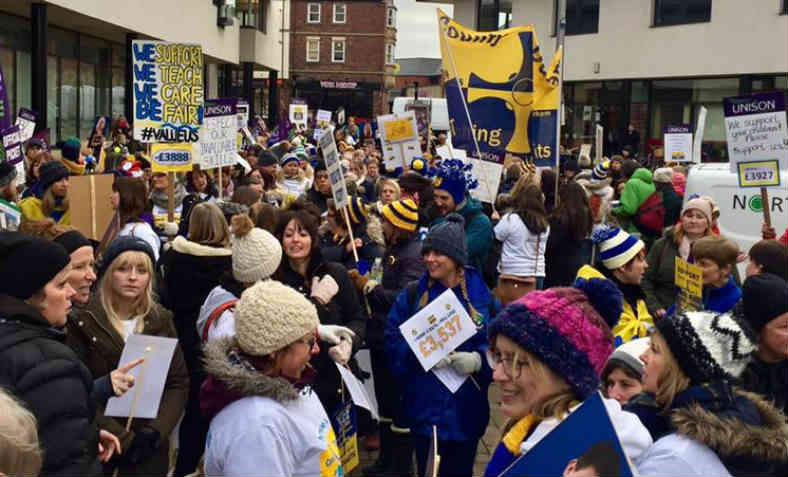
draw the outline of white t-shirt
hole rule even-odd
[[[133,334],[137,324],[139,317],[133,319],[125,320],[121,320],[123,328],[123,336],[124,342],[127,341],[129,337]]]
[[[146,222],[132,222],[127,224],[119,231],[118,236],[132,236],[140,238],[149,244],[153,250],[155,261],[158,261],[161,245],[161,241],[159,237],[149,224]]]
[[[524,277],[545,277],[545,254],[547,241],[549,234],[549,226],[543,234],[532,234],[517,213],[508,213],[501,218],[494,230],[496,239],[502,242],[502,249],[500,262],[497,270],[502,274]]]
[[[213,418],[207,435],[205,451],[205,472],[207,476],[237,476],[260,475],[283,476],[332,476],[341,477],[343,473],[340,455],[335,435],[327,414],[314,391],[307,387],[302,390],[297,400],[284,404],[267,397],[255,396],[243,398],[228,405]]]

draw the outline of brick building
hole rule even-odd
[[[442,60],[439,58],[401,58],[396,60],[400,70],[396,73],[395,84],[395,89],[389,91],[390,97],[393,91],[396,96],[413,96],[415,92],[415,86],[418,85],[418,93],[419,97],[443,97],[443,90],[441,82],[441,76]]]
[[[396,8],[391,0],[345,0],[341,1],[291,0],[289,41],[290,71],[289,91],[284,92],[283,103],[289,102],[290,98],[305,99],[310,109],[323,109],[335,111],[342,106],[347,115],[367,119],[388,113],[388,89],[394,86],[394,51],[396,43]]]

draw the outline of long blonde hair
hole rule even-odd
[[[663,336],[656,330],[651,336],[651,344],[658,352],[664,356],[664,363],[663,368],[657,379],[657,389],[655,395],[655,399],[658,404],[662,405],[664,410],[668,410],[677,394],[687,389],[690,385],[690,380],[681,369],[676,359],[670,350]]]
[[[153,309],[155,298],[153,293],[154,269],[150,258],[145,252],[137,251],[127,251],[120,254],[109,266],[102,277],[99,286],[100,294],[100,301],[109,321],[122,337],[124,334],[122,321],[115,309],[114,294],[112,287],[112,275],[118,269],[125,266],[134,266],[142,264],[148,273],[149,279],[147,286],[135,304],[133,315],[128,319],[138,319],[134,330],[136,334],[144,329],[144,320],[137,318],[143,318]]]

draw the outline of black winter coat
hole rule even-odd
[[[319,192],[313,186],[298,198],[311,202],[319,208],[321,212],[327,212],[327,199],[331,198],[331,196],[326,196]]]
[[[788,360],[783,360],[777,363],[766,363],[756,356],[753,356],[751,360],[740,377],[740,381],[743,388],[747,390],[761,395],[771,402],[784,413],[788,416]]]
[[[550,232],[546,246],[545,260],[546,266],[543,289],[558,286],[570,286],[574,281],[579,269],[590,261],[590,245],[588,239],[579,241],[574,240],[568,227],[562,226],[556,218],[549,218],[550,226]]]
[[[367,296],[373,315],[367,325],[367,343],[370,347],[383,349],[384,344],[383,339],[386,321],[390,310],[399,294],[410,282],[418,280],[426,271],[426,267],[423,261],[421,253],[421,242],[415,237],[400,244],[395,244],[384,254],[382,283],[373,289]]]
[[[346,247],[349,243],[351,237],[347,236],[337,239],[329,230],[320,237],[319,243],[319,247],[324,260],[328,262],[334,262],[342,264],[347,269],[353,269],[358,267],[352,251],[348,251]],[[357,253],[360,260],[366,260],[371,266],[375,258],[382,257],[383,253],[382,247],[371,239],[366,231],[366,225],[354,227],[354,238],[362,240],[362,246],[357,249]]]
[[[90,398],[93,382],[90,372],[71,349],[64,344],[65,332],[52,327],[36,309],[22,301],[6,295],[0,295],[0,384],[25,403],[37,419],[39,438],[44,451],[44,459],[41,475],[87,476],[101,475],[102,468],[97,458],[98,442],[98,431],[95,420],[96,408]]]
[[[166,295],[161,297],[161,304],[173,312],[175,328],[190,374],[194,375],[201,367],[199,362],[200,352],[200,338],[197,333],[196,324],[201,306],[212,289],[219,285],[221,276],[232,267],[232,251],[228,248],[223,248],[201,245],[179,236],[172,242],[165,245],[165,251],[158,264],[166,287]]]
[[[366,320],[354,285],[347,275],[347,270],[341,264],[324,261],[319,249],[315,249],[312,253],[305,277],[293,270],[287,257],[283,257],[276,279],[300,292],[315,304],[321,325],[340,325],[350,328],[356,335],[353,341],[353,352],[357,351],[365,335]],[[317,379],[313,386],[329,415],[336,409],[340,401],[339,393],[341,378],[335,365],[328,353],[329,344],[321,343],[320,353],[312,358],[311,363],[317,372]],[[323,305],[310,297],[313,277],[321,278],[328,274],[337,282],[339,290],[327,305]]]

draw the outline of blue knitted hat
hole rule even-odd
[[[427,176],[434,176],[434,187],[448,192],[454,200],[455,204],[459,204],[465,200],[466,192],[475,188],[478,186],[478,181],[473,178],[471,171],[473,167],[472,163],[463,161],[459,159],[446,159],[441,161],[427,172]]]
[[[467,241],[464,228],[465,221],[461,215],[454,213],[450,213],[445,218],[445,220],[432,227],[428,233],[422,244],[422,256],[431,250],[445,255],[451,258],[461,266],[465,266],[468,262]]]
[[[637,255],[645,246],[641,240],[618,228],[614,227],[601,227],[592,234],[592,239],[599,247],[600,253],[600,257],[605,267],[610,270],[615,270],[625,265]]]
[[[592,172],[592,180],[598,181],[602,181],[606,179],[608,174],[609,165],[609,161],[605,160],[598,163],[594,168]]]

